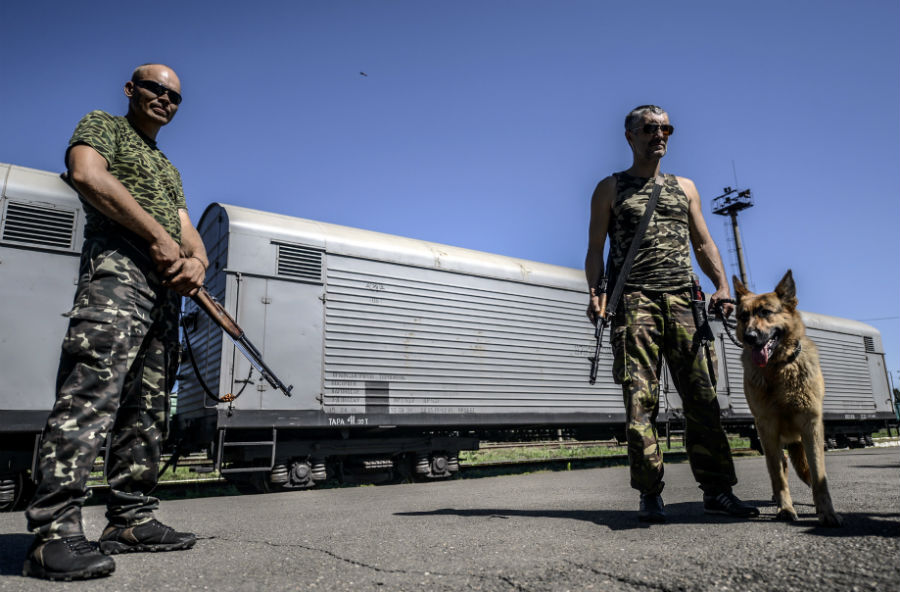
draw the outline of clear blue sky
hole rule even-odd
[[[60,171],[65,144],[78,118],[94,108],[125,114],[121,88],[136,64],[156,60],[173,66],[182,79],[185,100],[175,120],[158,137],[161,147],[181,170],[195,222],[209,202],[218,201],[572,267],[583,265],[589,198],[598,179],[631,164],[621,125],[631,107],[650,102],[666,107],[676,128],[662,169],[694,179],[701,194],[708,223],[731,271],[726,219],[710,214],[709,205],[727,184],[752,188],[756,205],[739,218],[754,288],[766,292],[792,267],[804,310],[867,321],[882,332],[895,385],[900,367],[900,32],[897,0],[698,2],[557,1],[371,1],[211,2],[162,0],[152,3],[5,0],[0,5],[0,162]]]

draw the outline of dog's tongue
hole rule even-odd
[[[753,349],[751,353],[753,362],[759,367],[765,367],[769,360],[772,350],[774,344],[774,340],[768,340],[760,349]]]

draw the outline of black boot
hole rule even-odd
[[[746,504],[729,491],[715,495],[709,494],[704,494],[704,512],[711,514],[722,514],[742,518],[759,517],[759,511],[756,507]]]
[[[82,534],[58,539],[44,540],[36,538],[28,551],[23,567],[23,575],[27,576],[52,580],[76,580],[97,578],[109,575],[115,570],[115,564],[112,558],[104,556],[91,545]]]
[[[666,521],[666,515],[664,509],[664,505],[660,494],[641,494],[640,499],[640,509],[638,515],[638,519],[643,522],[647,522],[662,523]]]
[[[100,538],[100,550],[107,555],[129,552],[150,551],[148,552],[183,550],[191,548],[196,543],[196,536],[191,533],[178,532],[154,519],[148,522],[129,527],[117,527],[109,524],[104,530]]]

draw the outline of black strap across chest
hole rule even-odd
[[[623,261],[621,269],[617,272],[615,284],[608,302],[608,309],[610,314],[615,314],[618,303],[624,290],[625,283],[630,272],[636,255],[659,199],[663,185],[663,177],[657,176],[654,181],[654,186],[646,206],[645,211],[635,232],[628,250]],[[607,273],[609,273],[608,267],[611,262],[607,261]]]

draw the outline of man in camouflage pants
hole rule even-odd
[[[93,110],[78,123],[66,154],[69,179],[83,201],[86,218],[78,285],[61,355],[57,381],[57,398],[42,435],[36,493],[26,512],[29,529],[36,535],[23,567],[24,575],[57,580],[84,579],[107,575],[115,569],[109,554],[133,551],[165,551],[191,548],[196,541],[194,534],[177,532],[153,519],[159,501],[148,494],[156,485],[170,391],[174,381],[180,296],[194,294],[202,284],[208,262],[203,244],[187,213],[179,172],[155,145],[158,130],[172,120],[181,101],[179,78],[171,69],[158,63],[139,66],[124,87],[129,107],[124,117]],[[107,516],[109,523],[100,537],[100,554],[84,537],[81,515],[89,473],[106,435],[110,433],[107,475],[110,488]]]
[[[606,238],[610,237],[610,293],[644,212],[657,178],[663,188],[624,285],[624,293],[614,316],[611,342],[614,353],[614,380],[622,385],[626,412],[628,449],[632,487],[640,492],[639,520],[662,523],[666,518],[662,498],[664,468],[655,426],[659,407],[659,375],[664,355],[683,403],[686,422],[686,447],[693,474],[704,493],[704,511],[742,517],[758,516],[759,510],[740,501],[731,491],[737,481],[728,441],[721,425],[719,405],[716,398],[714,369],[716,364],[713,348],[702,348],[691,310],[691,278],[690,243],[701,267],[717,288],[709,305],[731,298],[722,260],[703,218],[699,195],[691,179],[660,173],[660,159],[666,154],[668,138],[674,130],[664,109],[648,104],[631,111],[625,119],[625,136],[633,152],[633,164],[629,170],[611,175],[599,183],[592,197],[588,250],[584,267],[590,291],[589,317],[595,322],[601,309],[596,289],[604,272],[603,254]],[[734,305],[724,304],[725,315],[730,315]]]

